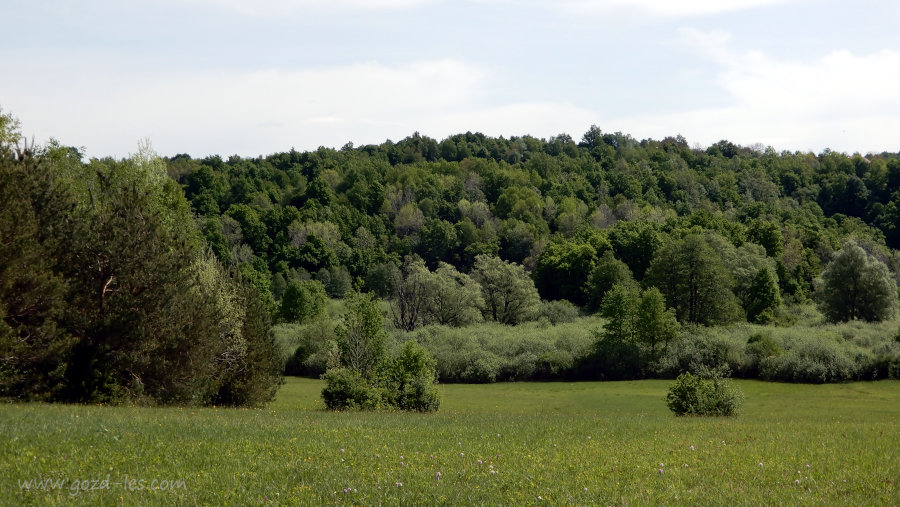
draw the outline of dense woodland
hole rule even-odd
[[[880,338],[863,344],[798,345],[778,333],[813,313],[826,322],[888,322],[896,316],[900,237],[900,155],[784,152],[721,141],[705,149],[690,146],[682,136],[646,141],[592,127],[577,141],[570,136],[494,138],[467,132],[440,141],[416,134],[394,143],[278,153],[263,157],[157,157],[146,144],[128,159],[85,159],[80,150],[54,141],[42,147],[23,145],[14,117],[1,114],[0,167],[0,396],[83,401],[144,399],[162,403],[261,403],[272,396],[284,363],[288,373],[317,375],[332,367],[350,371],[351,355],[381,357],[410,340],[393,364],[422,360],[422,371],[443,381],[484,381],[547,378],[639,378],[725,364],[743,375],[788,380],[823,381],[900,376],[900,341]],[[755,329],[717,342],[710,329]],[[373,334],[352,344],[353,326],[365,320]],[[352,303],[341,321],[333,311],[344,297]],[[362,342],[377,342],[380,350],[363,350]],[[756,332],[765,324],[776,333]]]
[[[398,274],[414,255],[432,272],[445,263],[460,273],[471,273],[480,254],[519,264],[530,274],[543,301],[565,300],[591,311],[598,309],[606,292],[614,283],[630,279],[660,289],[680,321],[706,324],[747,319],[760,322],[791,318],[780,314],[781,305],[809,301],[815,292],[815,281],[847,241],[853,241],[896,276],[900,255],[900,155],[780,152],[722,141],[705,149],[691,148],[683,137],[638,141],[622,133],[605,133],[593,126],[578,142],[564,134],[547,140],[530,137],[494,138],[468,132],[439,141],[416,134],[396,143],[303,152],[292,151],[258,158],[174,156],[168,160],[168,175],[181,183],[215,256],[254,281],[274,312],[292,281],[319,280],[330,297],[340,297],[350,289],[374,292],[388,300],[396,295]],[[708,272],[717,294],[684,292],[675,272],[696,257]],[[777,290],[766,302],[755,299],[774,280]]]
[[[439,141],[415,134],[396,143],[281,153],[259,158],[174,156],[168,160],[169,176],[181,183],[216,257],[254,282],[281,327],[275,329],[287,347],[289,373],[316,375],[326,370],[327,344],[335,340],[322,301],[354,291],[372,292],[387,302],[384,312],[397,344],[412,338],[434,354],[441,381],[481,381],[564,378],[634,378],[677,375],[680,371],[725,366],[741,376],[813,382],[900,376],[900,346],[893,332],[807,326],[811,324],[890,321],[896,313],[900,236],[900,155],[784,152],[721,141],[707,148],[692,148],[682,136],[643,141],[591,127],[578,142],[569,136],[494,138],[468,132]]]

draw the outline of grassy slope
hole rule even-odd
[[[0,409],[0,504],[69,504],[73,499],[92,504],[257,504],[264,503],[313,505],[337,503],[484,504],[657,504],[897,504],[900,500],[896,483],[900,470],[900,381],[811,386],[739,381],[747,397],[744,413],[735,419],[674,418],[663,403],[668,381],[605,383],[545,383],[442,386],[445,400],[440,413],[429,415],[393,413],[331,413],[320,410],[320,381],[290,378],[276,401],[265,410],[147,408],[14,404]],[[32,478],[104,479],[108,473],[112,484],[125,478],[185,480],[186,490],[129,492],[122,486],[70,496],[70,490],[20,492],[17,480]]]

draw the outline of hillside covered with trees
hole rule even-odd
[[[483,381],[546,378],[632,378],[676,375],[683,370],[726,365],[738,375],[787,380],[823,381],[900,375],[900,343],[881,326],[875,339],[845,328],[801,327],[829,323],[890,322],[896,316],[900,237],[900,155],[893,153],[869,154],[782,152],[721,141],[705,149],[690,147],[683,137],[639,141],[625,134],[604,132],[594,125],[577,142],[571,136],[494,138],[466,132],[440,141],[416,134],[395,143],[279,153],[260,158],[175,156],[168,160],[169,176],[181,183],[216,257],[254,283],[278,321],[290,372],[315,375],[325,370],[327,344],[335,339],[323,301],[355,291],[371,292],[387,302],[384,311],[398,344],[412,337],[436,356],[438,376],[444,381]]]
[[[396,300],[400,283],[418,269],[469,288],[480,256],[522,266],[544,301],[566,300],[589,311],[598,310],[605,294],[616,283],[632,281],[659,289],[681,322],[708,324],[747,320],[755,322],[790,321],[783,306],[811,300],[816,280],[849,240],[865,250],[867,258],[885,265],[895,278],[900,260],[900,155],[851,155],[826,151],[818,155],[738,146],[724,140],[706,149],[691,148],[683,137],[638,141],[622,133],[606,133],[594,126],[577,141],[565,134],[546,140],[529,137],[494,138],[468,133],[438,141],[417,134],[395,143],[302,152],[292,151],[258,158],[174,156],[168,160],[168,174],[181,183],[216,258],[253,280],[275,313],[290,285],[318,280],[330,297],[339,297],[353,288]],[[422,314],[417,322],[404,322],[406,330],[428,322],[459,325],[480,318],[473,314],[450,323],[446,317]],[[504,322],[504,316],[483,310],[483,318]]]
[[[438,141],[416,134],[394,143],[278,153],[263,157],[157,157],[146,145],[128,159],[85,159],[79,150],[57,143],[22,150],[14,118],[2,114],[0,146],[0,396],[81,401],[145,399],[161,403],[260,403],[272,397],[281,371],[316,376],[335,366],[350,367],[348,335],[354,312],[338,320],[342,299],[378,303],[392,339],[377,338],[380,349],[359,352],[379,357],[412,339],[395,362],[415,356],[409,379],[435,375],[443,381],[482,381],[552,378],[632,378],[676,375],[681,371],[726,365],[741,375],[787,380],[823,381],[900,376],[900,340],[882,326],[860,338],[847,331],[862,321],[895,325],[900,242],[900,155],[782,152],[721,141],[701,150],[680,137],[640,140],[593,126],[577,141],[570,136],[493,138],[467,132]],[[818,331],[827,341],[787,333],[797,323],[850,323]],[[358,344],[382,335],[380,319],[366,317],[374,334]]]

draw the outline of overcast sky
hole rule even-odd
[[[593,123],[606,132],[622,131],[640,139],[682,134],[693,145],[706,146],[723,138],[742,145],[760,143],[780,150],[872,152],[900,151],[900,2],[875,0],[173,0],[36,0],[3,2],[0,47],[0,107],[21,119],[24,133],[42,142],[53,136],[66,145],[85,147],[89,156],[127,156],[146,137],[160,154],[257,156],[288,150],[396,141],[416,131],[438,139],[468,131],[507,137],[528,134],[544,138],[566,132],[578,141]]]

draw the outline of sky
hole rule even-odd
[[[0,109],[21,119],[22,133],[42,144],[52,137],[91,156],[125,157],[137,150],[138,141],[149,139],[158,154],[262,156],[278,152],[397,141],[416,132],[438,139],[468,131],[506,137],[528,135],[544,138],[566,133],[578,141],[593,124],[606,132],[624,132],[638,139],[683,135],[691,145],[704,147],[723,139],[746,146],[760,145],[788,151],[900,152],[900,40],[896,28],[900,2],[872,0],[209,0],[34,0],[3,3],[0,45]]]

